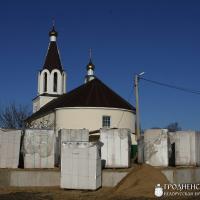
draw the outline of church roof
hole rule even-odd
[[[43,69],[47,69],[51,72],[53,69],[57,69],[61,71],[63,71],[60,58],[56,42],[55,41],[51,41],[49,45],[48,51],[46,57],[45,62],[43,68]]]
[[[118,108],[130,110],[131,110],[135,112],[135,108],[129,103],[121,97],[97,78],[95,78],[87,83],[82,85],[75,89],[51,101],[45,105],[38,111],[28,118],[27,121],[37,118],[40,116],[44,115],[46,113],[51,112],[55,109],[57,108],[68,107],[97,107]]]

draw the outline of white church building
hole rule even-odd
[[[33,99],[33,114],[26,120],[30,127],[35,128],[49,128],[54,129],[57,134],[61,128],[70,129],[81,129],[85,128],[92,132],[97,131],[102,128],[128,128],[135,134],[135,108],[106,85],[94,75],[95,66],[90,58],[87,68],[87,72],[84,83],[80,86],[66,93],[66,89],[67,76],[62,66],[56,40],[58,35],[54,27],[49,33],[50,41],[43,68],[38,74],[38,88],[37,97]]]

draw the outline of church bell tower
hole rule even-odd
[[[37,97],[33,99],[33,113],[37,111],[46,104],[52,100],[56,98],[65,93],[66,93],[66,73],[63,69],[60,58],[59,52],[56,41],[58,36],[58,34],[53,24],[52,30],[49,33],[50,41],[45,60],[43,67],[43,69],[39,71],[38,76],[38,92]]]

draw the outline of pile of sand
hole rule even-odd
[[[168,183],[168,181],[164,175],[162,173],[160,169],[147,165],[137,165],[137,166],[133,168],[133,169],[125,179],[114,189],[113,194],[114,196],[130,198],[133,197],[155,197],[154,194],[155,185],[160,184],[162,185]]]

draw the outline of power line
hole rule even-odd
[[[144,80],[144,81],[152,83],[158,85],[174,89],[182,91],[189,93],[196,94],[196,95],[200,95],[200,91],[187,88],[185,88],[169,84],[156,81],[147,79],[142,77],[139,78],[143,80]]]

